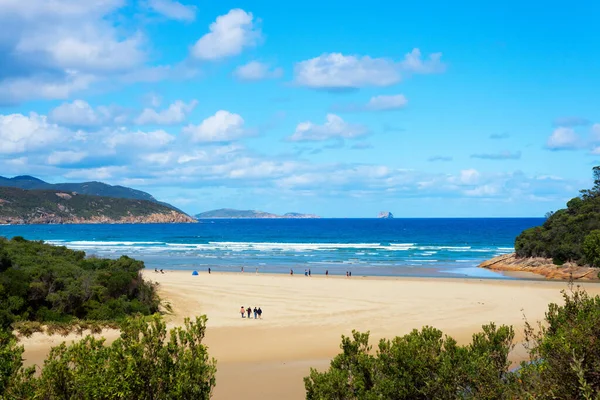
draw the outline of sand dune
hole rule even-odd
[[[568,288],[566,282],[532,281],[508,281],[465,279],[438,279],[341,277],[268,275],[250,273],[238,274],[203,273],[193,277],[190,272],[168,272],[164,275],[146,271],[146,277],[159,283],[160,295],[172,305],[175,314],[170,317],[170,325],[180,324],[184,317],[205,314],[209,317],[206,341],[211,353],[218,361],[217,385],[214,399],[300,399],[304,397],[302,377],[306,376],[310,367],[327,368],[330,358],[339,352],[340,335],[350,334],[353,329],[371,332],[374,344],[378,338],[400,335],[425,325],[435,326],[464,344],[486,322],[514,325],[518,336],[522,334],[523,312],[532,321],[542,319],[549,302],[561,302],[560,290]],[[51,345],[65,339],[35,335],[25,340],[27,363],[40,363]],[[238,311],[241,306],[260,306],[264,311],[262,320],[241,318]],[[600,284],[588,283],[583,286],[591,293],[600,295]],[[518,359],[524,356],[523,350],[517,348],[512,357]],[[118,332],[106,332],[109,338],[115,338]]]

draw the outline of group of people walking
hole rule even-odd
[[[241,316],[242,318],[246,318],[246,313],[248,319],[249,319],[253,318],[251,316],[253,312],[254,315],[254,319],[262,319],[262,309],[259,307],[254,307],[254,309],[252,309],[249,305],[248,309],[243,306],[241,306],[240,310]]]
[[[312,275],[311,269],[305,269],[304,275],[308,277],[311,277]],[[346,277],[350,277],[352,276],[352,272],[350,271],[346,271]],[[290,269],[290,275],[293,276],[294,274],[294,270],[292,269]],[[325,272],[326,277],[327,276],[329,276],[329,272],[327,269]]]

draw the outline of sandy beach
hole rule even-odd
[[[249,273],[202,273],[193,277],[190,271],[167,271],[164,275],[145,270],[148,279],[158,282],[161,297],[173,307],[174,315],[168,317],[170,325],[179,325],[185,317],[205,314],[209,317],[206,341],[211,355],[218,360],[217,384],[213,399],[304,399],[303,377],[307,375],[310,367],[327,368],[330,359],[338,353],[341,334],[351,334],[352,329],[371,332],[373,345],[379,338],[400,335],[425,325],[434,326],[453,336],[461,343],[467,343],[480,326],[491,321],[514,325],[518,340],[522,336],[523,314],[531,321],[541,320],[549,302],[561,302],[560,290],[568,288],[566,282],[538,280],[502,280],[409,278],[341,277],[272,275]],[[52,345],[78,338],[74,335],[63,338],[37,334],[24,340],[26,364],[40,363]],[[241,305],[263,308],[263,320],[241,318],[239,311]],[[590,294],[600,294],[600,283],[582,284]],[[516,361],[523,359],[525,352],[517,346],[511,357]],[[119,332],[107,331],[104,336],[112,340]]]

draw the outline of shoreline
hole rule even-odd
[[[538,281],[561,282],[561,280],[555,279],[550,279],[537,273],[526,271],[522,271],[502,270],[494,271],[498,276],[471,276],[464,274],[453,273],[447,272],[442,276],[436,274],[437,270],[433,271],[430,275],[425,274],[421,275],[388,275],[380,274],[376,275],[354,274],[350,277],[340,274],[331,273],[327,276],[323,273],[313,273],[308,277],[301,273],[294,272],[294,276],[290,276],[289,272],[268,272],[244,271],[244,272],[232,270],[211,270],[211,274],[207,273],[207,266],[200,269],[162,269],[166,273],[189,273],[190,277],[193,271],[197,271],[199,275],[232,275],[253,276],[257,275],[279,277],[286,276],[290,278],[322,279],[377,280],[435,280],[452,282],[458,280],[497,281],[503,282],[508,281]],[[155,273],[152,267],[145,267],[144,272],[154,276],[160,276],[161,272]]]

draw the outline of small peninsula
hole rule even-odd
[[[313,219],[320,218],[318,215],[297,213],[292,212],[281,215],[255,210],[240,210],[224,208],[201,213],[194,215],[198,219]]]
[[[522,232],[515,240],[515,253],[497,257],[481,263],[479,267],[500,271],[520,271],[537,273],[551,279],[575,279],[596,280],[600,278],[600,166],[595,166],[593,170],[594,184],[593,188],[581,190],[580,195],[567,202],[566,208],[547,214],[547,219],[542,226],[533,227]]]
[[[51,190],[27,190],[11,187],[0,187],[0,224],[82,224],[105,223],[188,223],[197,222],[193,218],[179,211],[153,201],[87,195],[70,192]]]

